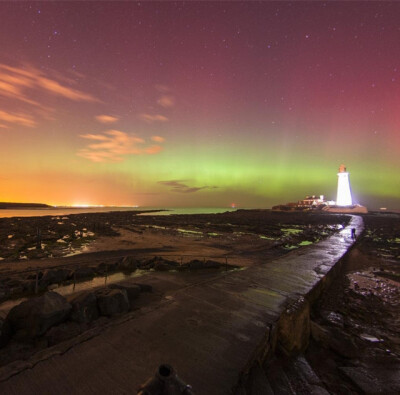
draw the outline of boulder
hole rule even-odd
[[[195,259],[195,260],[190,261],[188,265],[190,269],[194,270],[199,269],[213,269],[220,268],[222,264],[216,261],[210,260],[204,261],[206,260],[199,260]]]
[[[120,289],[114,289],[106,288],[97,292],[97,302],[100,314],[106,316],[111,316],[125,312],[129,310],[130,306],[126,290]]]
[[[132,272],[136,270],[140,262],[137,261],[134,257],[130,256],[128,256],[121,258],[118,262],[118,269],[124,272]]]
[[[153,289],[151,285],[148,284],[138,283],[133,284],[139,286],[140,290],[140,292],[152,292]]]
[[[333,327],[324,327],[314,322],[311,322],[311,335],[314,340],[321,346],[325,348],[329,348],[338,354],[346,358],[357,358],[360,353],[360,345],[356,344],[356,339],[354,339],[350,336],[342,332],[339,328]]]
[[[335,327],[343,328],[344,324],[344,316],[339,313],[331,311],[326,311],[324,310],[320,312],[320,313],[325,323],[331,326],[337,326]]]
[[[112,289],[121,289],[126,291],[127,295],[129,301],[131,306],[133,301],[138,298],[141,291],[141,289],[138,285],[134,284],[126,283],[113,283],[115,284],[110,284],[108,287]]]
[[[18,333],[19,337],[26,338],[34,338],[43,335],[49,328],[62,322],[66,319],[71,309],[71,306],[64,297],[57,293],[53,292],[48,292],[41,296],[33,298],[19,304],[11,309],[7,316],[6,320],[10,326],[11,330]]]
[[[52,284],[59,284],[67,280],[71,275],[71,270],[63,268],[59,268],[61,269],[50,269],[45,272],[42,277],[39,281],[39,286],[42,290]]]
[[[211,260],[207,260],[204,264],[204,268],[220,268],[222,266],[221,263],[220,263],[216,261]]]
[[[155,256],[155,257],[142,263],[141,266],[142,269],[148,269],[146,270],[153,268],[158,271],[166,271],[177,268],[180,264],[178,262],[162,258],[162,257]]]
[[[93,278],[95,275],[95,273],[93,269],[88,267],[82,267],[77,269],[72,273],[72,277],[76,279],[76,280],[89,279]]]
[[[72,307],[69,318],[73,321],[80,323],[88,323],[97,319],[99,314],[97,303],[97,298],[95,292],[83,292],[76,295],[69,297],[68,300]]]
[[[38,279],[40,280],[43,276],[43,272],[41,271],[37,272],[36,274],[36,272],[29,274],[27,277],[28,280],[34,280],[36,279],[36,275],[38,275]]]
[[[204,261],[202,261],[195,259],[196,260],[192,260],[188,263],[188,267],[193,270],[194,269],[202,269],[204,264]]]
[[[36,282],[35,280],[24,280],[23,282],[23,286],[24,292],[31,293],[35,292]]]

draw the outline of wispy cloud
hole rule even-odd
[[[162,151],[163,147],[158,145],[152,145],[147,148],[145,148],[144,152],[147,154],[156,154]]]
[[[160,122],[167,122],[168,120],[168,118],[162,115],[158,114],[151,114],[143,113],[139,115],[140,119],[141,119],[149,123]]]
[[[80,135],[83,139],[94,141],[86,147],[78,151],[77,155],[95,162],[116,162],[124,160],[126,156],[144,154],[155,154],[161,151],[162,147],[158,145],[154,145],[146,146],[144,139],[128,133],[116,130],[110,130],[101,134],[88,134]]]
[[[13,124],[17,124],[30,127],[35,127],[36,123],[29,115],[16,113],[11,113],[3,111],[0,110],[0,121],[1,121]],[[3,127],[8,127],[5,125],[3,125]]]
[[[170,95],[162,95],[157,101],[159,105],[165,108],[170,108],[174,106],[175,104],[175,100],[174,96]]]
[[[30,66],[20,67],[14,67],[3,64],[0,64],[0,94],[8,96],[12,95],[14,97],[19,100],[26,101],[32,104],[36,104],[36,102],[30,99],[28,90],[32,89],[41,90],[52,95],[60,96],[75,101],[81,101],[98,102],[99,100],[87,93],[63,85],[56,80],[49,77],[41,71]]]
[[[53,115],[54,109],[38,101],[38,97],[49,102],[53,96],[64,98],[68,100],[80,102],[101,102],[92,95],[71,87],[76,84],[76,81],[69,79],[54,71],[44,72],[28,65],[15,67],[0,63],[0,95],[9,99],[15,100],[21,104],[29,105],[29,117],[19,114],[13,114],[3,121],[32,127],[36,125],[37,120],[32,117],[38,118],[53,119]]]
[[[159,184],[170,187],[172,192],[183,193],[193,193],[206,189],[214,189],[218,187],[212,186],[191,187],[185,183],[189,180],[169,180],[167,181],[159,181],[158,184]]]
[[[94,118],[98,121],[98,122],[106,124],[113,123],[119,120],[119,118],[114,116],[106,115],[99,115]]]
[[[155,142],[161,143],[165,141],[165,138],[164,138],[160,136],[153,136],[152,135],[151,140]]]

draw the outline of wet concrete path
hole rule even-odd
[[[0,369],[0,394],[134,394],[142,382],[151,376],[159,364],[166,363],[173,365],[182,379],[192,385],[196,394],[229,394],[237,383],[240,374],[256,355],[256,351],[267,345],[271,328],[275,325],[288,303],[322,288],[325,276],[335,265],[354,242],[351,237],[351,228],[356,228],[357,234],[361,234],[363,227],[362,217],[354,216],[346,228],[318,244],[305,247],[268,263],[250,267],[244,270],[203,276],[183,276],[178,273],[164,273],[143,277],[140,281],[152,284],[155,290],[164,294],[164,299],[130,314],[117,324],[109,327],[97,335],[83,341],[77,338],[74,344],[66,348],[61,345],[55,346],[38,360]]]

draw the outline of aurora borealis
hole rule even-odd
[[[349,172],[355,201],[370,207],[400,208],[400,3],[392,2],[139,2],[2,2],[0,8],[0,201],[29,201],[61,205],[80,204],[167,206],[226,207],[233,203],[240,207],[265,207],[300,199],[309,194],[324,194],[331,199],[335,198],[338,166],[345,162]]]

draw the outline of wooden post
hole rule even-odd
[[[76,269],[75,267],[74,274],[73,278],[74,280],[73,289],[75,292],[76,282]]]
[[[37,249],[41,250],[41,231],[38,227],[37,229],[37,233],[36,248]]]
[[[38,292],[38,288],[39,274],[38,270],[37,269],[36,273],[35,284],[35,294],[39,293]]]
[[[228,270],[228,266],[227,257],[225,257],[225,261],[226,265],[225,264],[226,272]]]

